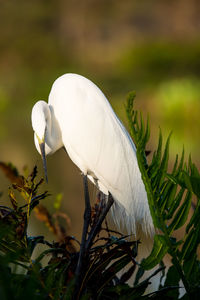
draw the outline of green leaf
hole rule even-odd
[[[188,189],[189,190],[195,194],[196,196],[200,198],[200,177],[194,176],[190,176],[185,172],[183,172],[183,176],[184,182],[186,186]]]
[[[189,222],[187,225],[186,229],[186,233],[188,233],[190,228],[191,228],[193,225],[195,229],[198,225],[199,227],[199,223],[200,209],[200,199],[198,199],[197,205]]]
[[[173,264],[169,269],[167,273],[164,285],[165,287],[174,286],[179,286],[179,282],[181,278],[180,279],[180,275],[177,270],[175,266]],[[176,299],[178,299],[179,293],[178,289],[173,291],[173,297]]]
[[[184,261],[183,268],[185,275],[189,282],[194,286],[199,286],[200,270],[200,263],[199,259],[198,259],[196,254],[192,256],[190,256],[192,257]]]
[[[162,159],[159,170],[157,176],[156,184],[157,188],[161,188],[160,187],[163,181],[166,176],[166,172],[168,167],[169,151],[169,146],[171,134],[168,137],[165,147],[164,153]]]
[[[178,155],[176,155],[176,157],[175,162],[173,167],[172,174],[175,175],[177,166],[178,164]]]
[[[192,196],[191,192],[188,191],[186,195],[185,199],[183,203],[180,207],[176,213],[176,214],[168,228],[169,232],[170,233],[171,233],[179,228],[184,225],[187,219],[188,215],[191,205],[191,196]]]
[[[180,173],[181,169],[182,170],[184,162],[184,148],[183,148],[180,162],[178,167],[177,174]]]
[[[58,193],[56,196],[56,198],[53,205],[55,206],[53,207],[57,210],[59,210],[63,199],[63,193]]]
[[[178,207],[181,201],[184,194],[185,189],[183,188],[182,187],[176,196],[171,204],[171,206],[169,208],[169,212],[167,218],[167,219],[171,219],[174,213]]]
[[[139,267],[135,278],[134,285],[136,285],[140,282],[139,281],[144,274],[145,272],[144,268],[140,267]]]
[[[159,136],[158,147],[156,152],[154,152],[152,161],[150,167],[149,165],[148,175],[150,179],[151,177],[151,180],[156,177],[160,166],[161,155],[162,147],[162,136],[161,131],[160,129]]]
[[[200,226],[199,224],[198,228],[193,228],[189,233],[186,238],[183,246],[181,252],[181,259],[188,259],[192,257],[196,252],[197,248],[199,244],[200,232]]]
[[[172,205],[175,198],[175,197],[177,190],[177,185],[171,184],[168,185],[167,194],[165,194],[165,199],[166,199],[165,203],[165,207],[164,208],[168,210],[170,209]]]
[[[165,238],[163,235],[155,235],[154,239],[154,243],[153,248],[150,255],[142,261],[141,265],[145,270],[149,270],[156,266],[162,259],[167,252],[169,247],[168,246],[166,243]]]

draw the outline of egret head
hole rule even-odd
[[[47,133],[51,116],[50,117],[50,113],[48,105],[45,101],[38,101],[34,106],[32,110],[32,115],[31,117],[32,121],[32,125],[34,132],[34,139],[36,148],[41,155],[42,157],[46,181],[48,182],[47,174],[46,157],[51,151],[51,148],[47,145],[46,141],[47,137]]]

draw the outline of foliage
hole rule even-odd
[[[80,243],[72,237],[67,235],[66,229],[59,224],[57,217],[62,217],[69,223],[68,216],[58,211],[51,216],[47,209],[39,202],[48,196],[47,192],[39,193],[39,189],[44,179],[37,182],[37,169],[35,168],[28,178],[18,174],[18,171],[11,165],[0,163],[0,167],[12,182],[12,186],[9,190],[9,199],[12,207],[0,206],[0,293],[0,299],[71,299],[109,299],[112,297],[125,299],[129,298],[138,299],[143,293],[149,283],[149,278],[131,288],[125,283],[131,276],[136,269],[137,241],[128,241],[122,236],[115,232],[110,231],[107,227],[100,230],[107,233],[103,237],[99,237],[99,229],[93,237],[92,234],[101,214],[103,207],[102,201],[98,201],[92,210],[92,215],[88,240],[87,251],[84,258],[79,286],[77,288],[76,275],[75,276],[79,254],[77,247]],[[51,243],[45,240],[43,236],[28,236],[27,229],[29,224],[30,214],[35,211],[37,218],[45,223],[52,232],[56,235],[57,241]],[[32,257],[34,250],[41,244],[45,245],[46,249],[33,259]],[[19,202],[16,195],[20,196],[20,193],[26,203],[19,207]],[[117,276],[116,274],[129,264],[129,267],[123,275]],[[59,208],[59,204],[62,196],[59,194],[55,202],[56,209]]]
[[[188,163],[184,163],[184,150],[180,159],[176,158],[172,171],[168,170],[170,135],[162,151],[163,142],[161,131],[159,137],[158,146],[151,159],[146,157],[146,146],[150,136],[148,119],[145,125],[141,115],[133,109],[134,93],[131,93],[128,98],[126,110],[132,136],[136,144],[138,162],[149,200],[149,205],[155,227],[157,229],[151,254],[139,265],[137,261],[137,246],[139,241],[131,241],[121,234],[108,229],[106,221],[104,226],[99,223],[106,206],[105,202],[99,198],[88,214],[84,213],[84,228],[89,215],[89,227],[87,231],[81,267],[78,267],[81,250],[84,238],[81,244],[74,238],[67,234],[69,219],[67,215],[59,211],[62,195],[58,195],[55,201],[55,212],[51,215],[41,202],[48,196],[48,192],[39,192],[44,179],[38,181],[37,168],[26,178],[18,173],[17,169],[10,165],[0,162],[0,167],[13,184],[9,189],[8,195],[11,206],[0,206],[0,298],[4,300],[11,299],[94,299],[161,299],[178,299],[179,287],[184,286],[186,293],[181,299],[187,299],[192,297],[197,299],[200,287],[200,265],[198,257],[198,249],[200,234],[200,225],[198,219],[200,211],[200,174],[190,157]],[[56,242],[49,242],[42,236],[29,236],[27,229],[30,222],[30,215],[34,212],[39,220],[45,223],[56,236]],[[163,273],[162,280],[157,291],[144,295],[145,291],[153,276],[162,271]],[[162,260],[167,253],[171,256],[171,265],[168,270],[164,269]],[[160,263],[161,265],[153,274],[145,280],[142,276],[146,270],[150,270]],[[174,232],[181,228],[184,232],[181,238],[174,238]],[[135,283],[130,286],[126,283],[135,272]],[[61,225],[60,218],[65,220],[66,226]],[[41,251],[40,244],[46,249]],[[19,198],[23,199],[22,206],[20,203]],[[40,248],[40,254],[35,253]],[[189,217],[191,211],[194,213]]]
[[[198,170],[192,161],[190,156],[187,165],[184,161],[184,149],[180,160],[177,155],[171,173],[168,169],[170,133],[166,143],[162,154],[162,135],[160,131],[157,150],[153,154],[153,158],[149,164],[145,155],[145,148],[150,136],[150,132],[148,120],[145,126],[141,115],[139,117],[137,112],[133,110],[134,93],[130,93],[127,103],[126,109],[132,136],[136,144],[138,162],[147,193],[151,212],[155,226],[158,230],[155,236],[153,249],[149,257],[143,260],[141,267],[147,270],[152,268],[161,261],[166,253],[170,254],[172,265],[168,270],[165,282],[160,285],[160,287],[167,286],[182,285],[180,282],[181,279],[188,296],[197,297],[200,292],[200,262],[198,258],[198,249],[200,237],[199,209],[200,205],[200,175]],[[174,237],[174,232],[181,228],[185,231],[180,239]],[[177,289],[170,292],[173,298],[177,298]],[[192,217],[188,217],[191,211],[193,212]],[[186,299],[186,295],[182,298]]]

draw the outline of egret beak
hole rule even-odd
[[[48,184],[47,169],[46,159],[45,152],[45,144],[44,142],[40,142],[39,144],[41,152],[41,154],[43,162],[44,171],[45,175],[45,179]]]

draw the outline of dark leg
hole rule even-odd
[[[83,229],[82,233],[82,237],[79,255],[78,261],[75,273],[76,277],[76,285],[75,292],[77,295],[80,284],[82,271],[83,260],[85,255],[86,249],[86,240],[89,226],[91,218],[91,209],[89,195],[88,186],[87,175],[83,175],[84,193],[85,202],[84,221]]]
[[[86,251],[90,248],[95,237],[100,229],[103,222],[109,210],[113,204],[114,202],[114,200],[111,194],[109,192],[108,200],[102,212],[99,217],[97,224],[92,228],[89,234],[88,240],[86,242],[85,249]]]

